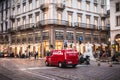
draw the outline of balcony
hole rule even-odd
[[[90,2],[92,0],[86,0],[86,2]]]
[[[24,30],[33,29],[35,27],[34,23],[29,23],[31,24],[27,24],[18,26],[17,30],[20,31]]]
[[[10,18],[11,20],[15,20],[16,16],[15,15],[11,15]]]
[[[102,18],[106,18],[106,14],[105,13],[101,13],[100,16]]]
[[[82,23],[76,22],[75,24],[74,22],[74,26],[78,28],[79,26],[79,28],[88,29],[97,29],[95,25],[91,24]]]
[[[94,0],[94,4],[98,4],[98,0]]]
[[[57,11],[58,10],[64,10],[65,8],[65,4],[60,3],[56,4]]]
[[[42,4],[40,7],[41,10],[43,11],[47,10],[49,6],[48,5],[50,4]]]
[[[45,19],[47,20],[43,20],[38,23],[42,26],[47,25],[58,25],[65,26],[69,26],[69,25],[68,21],[55,19]]]
[[[99,30],[104,31],[110,31],[110,27],[104,26],[99,26]]]

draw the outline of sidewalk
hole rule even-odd
[[[45,58],[36,59],[32,58],[28,59],[30,58],[0,58],[0,65],[5,66],[3,67],[8,67],[9,69],[9,67],[13,68],[11,67],[18,68],[22,68],[25,67],[23,68],[32,67],[38,67],[45,66]],[[9,63],[9,66],[8,65]]]

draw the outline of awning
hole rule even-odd
[[[102,42],[102,46],[106,46],[104,47],[109,46],[107,44],[103,43]]]
[[[102,46],[100,44],[96,43],[93,45],[98,46]]]

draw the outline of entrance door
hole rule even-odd
[[[43,42],[44,46],[43,58],[44,57],[46,56],[46,52],[49,51],[49,43],[50,42],[47,41]]]

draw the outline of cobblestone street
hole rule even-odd
[[[44,64],[44,59],[35,60],[33,59],[21,59],[1,58],[0,61],[0,80],[119,80],[120,78],[120,64],[113,64],[113,67],[109,67],[109,64],[107,62],[101,63],[101,66],[97,66],[97,63],[92,61],[90,65],[79,65],[75,68],[67,67],[69,68],[60,68],[52,66],[53,67],[46,67]]]

